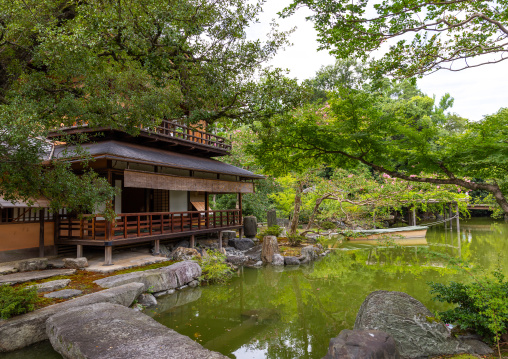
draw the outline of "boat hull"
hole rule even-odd
[[[425,229],[405,231],[403,230],[399,231],[395,231],[388,233],[382,233],[370,234],[365,236],[359,237],[351,237],[348,239],[352,241],[369,240],[376,240],[385,238],[387,235],[402,239],[408,239],[425,238],[427,230],[425,227]]]

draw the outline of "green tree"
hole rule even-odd
[[[506,178],[508,167],[507,145],[508,131],[508,110],[503,110],[478,122],[465,124],[465,131],[447,131],[448,117],[437,111],[432,98],[417,96],[409,99],[388,97],[380,91],[369,92],[362,90],[341,88],[325,106],[306,105],[285,116],[276,116],[257,128],[261,143],[250,148],[268,168],[274,164],[282,171],[290,169],[294,163],[311,159],[335,167],[350,168],[362,163],[381,173],[408,181],[441,185],[455,185],[470,190],[485,190],[491,194],[508,218],[507,184]],[[471,179],[482,178],[482,182]]]
[[[465,0],[437,1],[409,0],[391,0],[375,3],[369,1],[329,0],[294,0],[292,5],[285,9],[282,16],[288,16],[301,6],[307,7],[313,11],[312,19],[318,34],[322,49],[328,49],[339,58],[361,58],[365,60],[372,51],[380,49],[384,52],[371,68],[375,71],[403,78],[417,76],[443,69],[457,71],[486,64],[499,62],[506,59],[508,30],[507,2],[503,0],[489,1]]]
[[[245,31],[261,10],[262,1],[252,4],[242,0],[195,1],[181,0],[168,2],[155,0],[89,1],[67,0],[63,1],[43,0],[10,1],[0,0],[0,195],[10,199],[25,199],[42,195],[48,196],[55,206],[64,203],[71,210],[75,204],[68,197],[67,187],[90,189],[83,205],[90,207],[113,195],[106,190],[106,181],[93,175],[72,177],[69,166],[56,163],[41,163],[51,152],[51,145],[46,140],[48,132],[60,127],[84,123],[93,128],[110,127],[136,135],[140,126],[149,127],[166,118],[195,123],[202,121],[212,124],[216,122],[247,121],[270,116],[297,105],[300,93],[294,82],[287,79],[280,70],[267,70],[262,67],[286,41],[286,33],[272,29],[265,41],[247,40]],[[61,177],[53,169],[68,173]]]

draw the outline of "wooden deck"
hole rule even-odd
[[[60,244],[88,245],[97,246],[110,246],[173,238],[240,228],[242,227],[242,219],[240,210],[203,211],[171,212],[129,213],[118,214],[114,221],[108,221],[97,215],[83,215],[79,217],[68,215],[58,215],[56,223],[55,243]]]

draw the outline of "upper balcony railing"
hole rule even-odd
[[[229,152],[232,148],[231,141],[226,138],[198,129],[190,125],[179,124],[178,122],[169,120],[163,120],[158,126],[141,126],[140,131],[145,133],[158,135],[169,140],[175,140],[186,143],[188,145],[198,144],[215,150],[221,152]],[[49,135],[52,137],[57,137],[63,132],[69,134],[73,133],[97,131],[105,131],[109,129],[105,128],[99,128],[95,129],[87,127],[89,125],[85,123],[77,124],[69,127],[61,127],[59,131],[55,131]]]
[[[223,137],[216,135],[191,127],[191,126],[179,124],[173,121],[163,120],[160,125],[153,128],[143,128],[146,132],[156,133],[163,136],[192,142],[208,146],[227,151],[231,151],[232,146],[229,140]]]

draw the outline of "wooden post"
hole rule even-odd
[[[412,225],[415,226],[416,226],[416,210],[417,209],[413,208],[412,213]]]
[[[457,231],[460,241],[460,220],[459,215],[460,217],[459,206],[457,202],[456,205],[456,217],[457,215],[456,222]]]
[[[77,245],[77,258],[79,258],[83,257],[83,245]]]
[[[44,257],[44,226],[45,228],[44,213],[45,209],[43,207],[39,212],[40,234],[39,232],[39,257]]]
[[[205,220],[206,228],[209,228],[209,196],[208,192],[205,192]]]
[[[218,247],[220,252],[222,252],[222,239],[223,233],[221,230],[219,233],[219,238]]]
[[[54,241],[55,245],[58,244],[59,238],[60,217],[60,216],[59,212],[58,212],[54,214]]]
[[[448,207],[449,207],[449,218],[451,219],[453,217],[452,208],[452,204],[450,203]],[[453,225],[452,220],[450,220],[449,227],[450,227],[450,231],[454,230],[453,229]]]
[[[190,242],[190,247],[193,248],[195,247],[195,235],[191,235]]]
[[[446,212],[446,204],[443,204],[443,215],[444,223],[444,227],[445,231],[447,229],[446,214],[447,210]]]
[[[154,252],[153,254],[158,256],[159,254],[160,256],[160,240],[155,240],[154,243]]]
[[[243,218],[242,201],[242,193],[238,193],[239,211],[239,224],[242,224],[243,222]]]
[[[112,246],[106,246],[105,249],[105,263],[102,265],[107,266],[113,265],[112,260]]]
[[[243,237],[243,230],[244,232],[243,227],[242,227],[240,228],[239,229],[239,239],[241,240]]]

